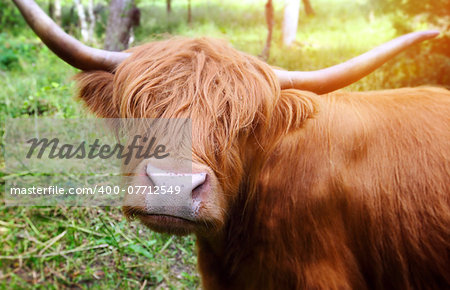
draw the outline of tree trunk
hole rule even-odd
[[[90,0],[88,1],[87,12],[89,19],[88,34],[90,42],[93,42],[94,38],[94,34],[95,30],[96,20],[94,12],[94,5],[93,0]]]
[[[48,13],[49,17],[54,19],[54,4],[52,0],[49,0],[48,3]]]
[[[62,25],[61,16],[62,16],[61,9],[61,1],[59,0],[54,0],[54,19],[56,23],[60,26]]]
[[[90,41],[89,37],[88,26],[85,13],[84,8],[80,0],[74,0],[75,5],[77,10],[78,17],[81,31],[82,40],[86,43]]]
[[[272,34],[274,21],[274,9],[272,4],[272,0],[268,0],[265,6],[265,11],[266,21],[268,29],[268,35],[267,33],[266,43],[261,55],[261,58],[266,61],[269,58],[272,38]]]
[[[166,0],[166,8],[167,14],[170,14],[171,12],[171,0]]]
[[[108,50],[116,51],[120,51],[128,48],[130,33],[132,26],[133,21],[132,16],[133,16],[134,0],[111,0],[109,7],[109,14],[104,47]]]
[[[309,0],[302,0],[304,6],[304,10],[305,12],[308,16],[312,16],[315,15],[315,12],[311,5]]]
[[[283,25],[283,45],[290,46],[295,40],[297,29],[299,13],[300,4],[300,0],[285,0],[284,14]]]
[[[191,0],[188,0],[188,15],[187,20],[188,24],[191,24],[192,20],[191,4]]]

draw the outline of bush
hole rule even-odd
[[[11,28],[25,25],[25,22],[22,17],[20,13],[13,3],[12,1],[6,0],[0,0],[0,27],[9,27]]]
[[[26,40],[25,37],[13,38],[12,35],[5,33],[0,33],[0,69],[5,70],[20,69],[19,62],[20,58],[24,58],[28,62],[32,62],[36,58],[36,54],[38,49],[37,45],[33,43],[29,43],[29,40]]]

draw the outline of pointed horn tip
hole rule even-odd
[[[441,32],[437,30],[426,30],[424,31],[419,31],[410,33],[399,37],[383,45],[384,47],[387,44],[392,46],[393,41],[398,47],[399,43],[403,47],[402,51],[407,47],[413,44],[437,37]],[[308,75],[315,74],[319,72],[335,68],[336,66],[330,68],[318,71],[308,72],[293,72],[276,69],[274,71],[279,80],[280,85],[281,89],[294,88],[296,87],[294,83],[298,83],[299,78],[304,78]],[[318,87],[314,85],[313,88],[317,89],[315,92],[320,94],[325,93],[330,91],[323,91],[323,86],[321,85]],[[302,89],[311,90],[311,87],[308,87],[308,85],[300,84],[303,86]],[[304,74],[304,76],[300,77],[297,75],[300,74]],[[321,75],[318,79],[324,79]],[[293,73],[297,74],[295,77],[292,75]],[[340,67],[344,64],[339,64]],[[320,81],[315,81],[320,84]],[[366,72],[363,76],[368,74]],[[340,88],[344,86],[340,86]],[[336,88],[332,89],[335,90]]]
[[[428,31],[423,31],[417,32],[428,38],[433,38],[437,37],[440,33],[440,31],[436,30],[426,30]]]

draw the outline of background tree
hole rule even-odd
[[[418,22],[428,22],[441,31],[442,35],[440,39],[433,41],[432,45],[434,51],[444,54],[450,57],[450,0],[405,0],[401,1],[389,0],[375,0],[374,3],[375,8],[379,11],[395,13],[395,17],[393,20],[394,27],[399,34],[411,32],[411,31],[415,30],[414,24]]]
[[[271,46],[272,36],[274,21],[274,9],[273,7],[272,0],[268,0],[266,4],[265,5],[265,13],[268,30],[266,41],[264,48],[262,52],[261,57],[263,60],[267,60],[270,54],[270,50]]]
[[[75,5],[77,10],[77,12],[80,28],[81,35],[84,42],[89,44],[93,43],[94,39],[94,32],[96,23],[96,19],[94,13],[94,9],[93,0],[88,0],[88,4],[85,8],[81,0],[74,0]],[[56,12],[55,15],[56,18]]]
[[[298,0],[286,0],[285,2],[283,24],[283,44],[287,46],[291,45],[295,39],[297,31],[299,13],[300,1]],[[271,43],[273,31],[274,19],[274,9],[273,5],[272,0],[268,0],[265,6],[265,13],[268,30],[266,41],[264,48],[261,54],[261,59],[267,60],[270,54]],[[316,14],[310,3],[309,0],[302,0],[306,14],[311,16]]]
[[[62,12],[61,9],[61,1],[59,0],[54,0],[54,18],[56,23],[60,25],[61,23]]]
[[[282,31],[282,39],[283,45],[288,46],[292,45],[295,39],[296,35],[299,16],[300,0],[285,0],[284,13]]]
[[[59,0],[49,0],[48,2],[48,6],[49,16],[59,25],[61,25],[61,1]]]
[[[94,11],[94,0],[88,0],[87,11],[87,15],[89,20],[88,23],[88,33],[90,42],[93,42],[94,38],[95,28],[96,23],[96,19]]]
[[[315,12],[311,5],[309,0],[302,0],[304,7],[305,12],[308,16],[312,16],[315,15]]]
[[[75,5],[77,10],[77,14],[78,16],[81,33],[82,39],[85,42],[90,42],[92,35],[90,38],[89,33],[88,26],[87,22],[83,4],[82,5],[81,0],[74,0]]]
[[[390,14],[392,24],[398,35],[403,34],[422,29],[425,24],[430,29],[438,29],[441,33],[440,37],[421,46],[414,47],[405,52],[404,57],[397,65],[398,67],[391,67],[390,71],[386,71],[385,74],[400,86],[411,86],[420,81],[444,85],[450,88],[450,0],[405,0],[401,1],[391,0],[375,0],[372,4],[372,8],[379,14]],[[408,81],[403,83],[397,80],[398,71],[409,70],[410,74]],[[417,74],[413,69],[417,69]]]
[[[300,4],[300,0],[285,0],[284,12],[283,25],[283,43],[286,47],[292,45],[295,40],[298,25]],[[305,13],[310,16],[316,14],[311,5],[309,0],[302,0],[304,8]]]
[[[133,18],[135,6],[134,5],[134,0],[111,0],[109,7],[109,14],[106,32],[105,43],[104,45],[105,49],[115,51],[120,51],[128,48],[131,33],[133,25]]]
[[[188,24],[191,24],[192,22],[192,15],[191,4],[191,0],[188,0],[187,7],[188,5],[187,10],[188,10],[187,13],[187,20]]]
[[[171,12],[171,0],[166,0],[166,8],[167,14],[170,14]]]

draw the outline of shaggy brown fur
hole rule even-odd
[[[207,273],[205,281],[211,281],[211,287],[226,284],[225,288],[310,289],[447,289],[450,285],[450,252],[450,92],[440,89],[423,88],[386,91],[371,93],[338,93],[315,99],[320,112],[304,123],[303,128],[284,137],[262,169],[257,191],[249,202],[245,193],[229,212],[230,220],[226,231],[228,235],[221,251],[200,251],[199,262],[202,271]],[[199,237],[199,249],[208,248],[209,241]]]
[[[193,126],[192,136],[194,160],[213,168],[228,202],[221,210],[226,212],[220,227],[213,232],[198,234],[198,259],[204,287],[211,289],[450,289],[450,92],[444,89],[434,88],[403,89],[364,93],[337,93],[321,96],[298,90],[280,90],[273,72],[267,64],[233,49],[224,42],[208,39],[176,39],[153,43],[134,49],[134,54],[118,67],[114,75],[102,72],[88,72],[79,74],[80,96],[92,110],[102,117],[191,118]]]

